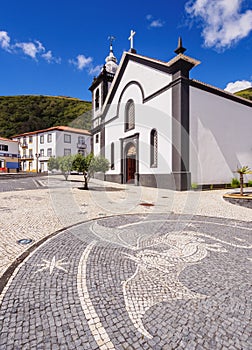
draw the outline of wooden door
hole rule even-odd
[[[133,182],[135,180],[136,164],[136,159],[132,157],[128,157],[130,158],[127,158],[127,170],[126,168],[127,176],[127,182]]]

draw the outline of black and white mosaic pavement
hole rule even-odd
[[[251,320],[252,288],[252,238],[251,223],[197,216],[188,218],[182,215],[169,214],[165,215],[158,214],[148,215],[117,216],[83,223],[61,233],[45,242],[20,265],[17,272],[4,291],[0,311],[0,350],[25,349],[102,349],[130,350],[151,349],[159,350],[182,349],[252,349],[252,324]]]

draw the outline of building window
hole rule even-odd
[[[47,137],[47,142],[50,143],[52,142],[52,134],[48,134]]]
[[[96,134],[95,139],[95,143],[99,143],[99,134]]]
[[[99,109],[100,103],[100,94],[99,87],[96,91],[95,96],[95,108],[96,110]]]
[[[23,146],[27,146],[27,144],[26,137],[23,137]]]
[[[83,136],[79,136],[78,139],[78,143],[80,144],[84,144],[85,142],[85,137]]]
[[[50,157],[52,156],[52,148],[48,148],[47,151],[47,156]]]
[[[135,106],[133,100],[129,100],[126,105],[125,112],[125,131],[127,131],[135,128]]]
[[[71,149],[64,149],[64,156],[72,155],[71,154]]]
[[[33,158],[33,154],[32,151],[34,150],[30,149],[29,150],[29,158]]]
[[[150,153],[150,166],[153,167],[157,167],[158,159],[158,137],[156,129],[152,129],[151,131],[150,138],[150,148],[151,146]]]
[[[8,151],[8,145],[0,145],[0,150],[4,151]]]
[[[71,135],[67,134],[64,134],[64,143],[71,143]]]
[[[32,143],[33,141],[33,137],[31,136],[29,136],[29,143]]]
[[[111,143],[111,170],[114,170],[115,169],[114,162],[114,143]]]
[[[40,138],[40,144],[44,144],[44,135],[41,135]]]
[[[40,156],[43,157],[44,157],[44,149],[40,149]]]

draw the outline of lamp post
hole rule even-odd
[[[40,157],[40,153],[35,153],[36,161],[36,171],[38,174],[38,158]]]

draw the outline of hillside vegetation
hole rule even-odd
[[[235,95],[248,99],[252,101],[252,88],[248,88],[248,89],[243,90],[235,93]]]
[[[38,130],[60,125],[73,127],[90,130],[91,125],[91,102],[83,101],[76,98],[49,96],[24,95],[22,96],[0,96],[0,136],[8,138],[16,134]]]

